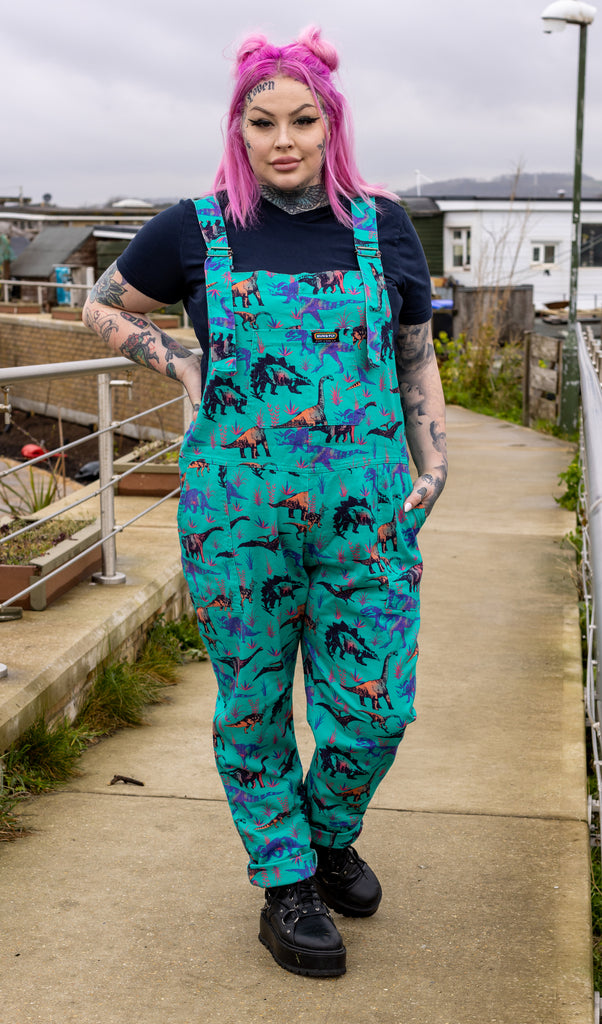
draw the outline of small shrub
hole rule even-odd
[[[54,469],[49,473],[43,472],[34,473],[34,468],[30,465],[27,483],[23,477],[14,477],[13,483],[9,483],[5,480],[0,481],[0,494],[3,504],[13,516],[19,516],[36,512],[49,506],[55,500],[58,490],[58,482]]]
[[[463,333],[453,340],[443,332],[434,342],[446,402],[463,406],[477,412],[501,417],[514,422],[522,422],[523,345],[509,342],[505,344],[498,343],[492,330],[485,324],[475,340],[470,340]]]
[[[182,661],[202,661],[207,659],[208,655],[204,644],[200,636],[196,617],[184,615],[178,620],[165,621],[164,616],[160,615],[156,621],[149,635],[149,639],[160,643],[164,642],[161,638],[165,636],[165,643],[171,644],[175,642]]]
[[[559,481],[564,483],[566,488],[563,494],[555,499],[558,504],[570,511],[577,511],[579,503],[579,491],[582,475],[579,453],[577,451],[567,469],[559,474]]]

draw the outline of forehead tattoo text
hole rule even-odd
[[[247,95],[247,102],[251,102],[254,97],[259,94],[265,91],[270,91],[274,90],[275,86],[274,80],[269,80],[258,83]]]

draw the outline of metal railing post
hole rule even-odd
[[[102,548],[102,572],[92,574],[95,582],[107,585],[121,584],[126,582],[126,575],[116,571],[116,555],[114,503],[114,489],[109,485],[113,478],[113,432],[110,428],[112,424],[112,405],[109,373],[98,374],[98,429],[104,431],[99,438],[99,482],[102,489],[100,496],[100,509]]]

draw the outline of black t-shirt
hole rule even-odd
[[[193,200],[187,199],[163,211],[142,227],[117,261],[119,271],[130,285],[162,305],[170,305],[182,299],[204,353],[208,347],[207,311],[204,270],[206,247],[200,229]],[[291,215],[262,198],[256,225],[244,229],[238,228],[230,221],[226,222],[228,240],[233,253],[233,272],[260,270],[289,274],[330,270],[358,270],[352,231],[338,221],[329,206]],[[377,218],[379,242],[394,322],[420,324],[429,321],[432,315],[429,271],[420,242],[405,210],[391,200],[377,198]]]

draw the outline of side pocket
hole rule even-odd
[[[421,507],[413,508],[408,512],[403,512],[404,520],[403,525],[415,530],[416,534],[421,529],[425,522],[426,518],[426,510]]]

